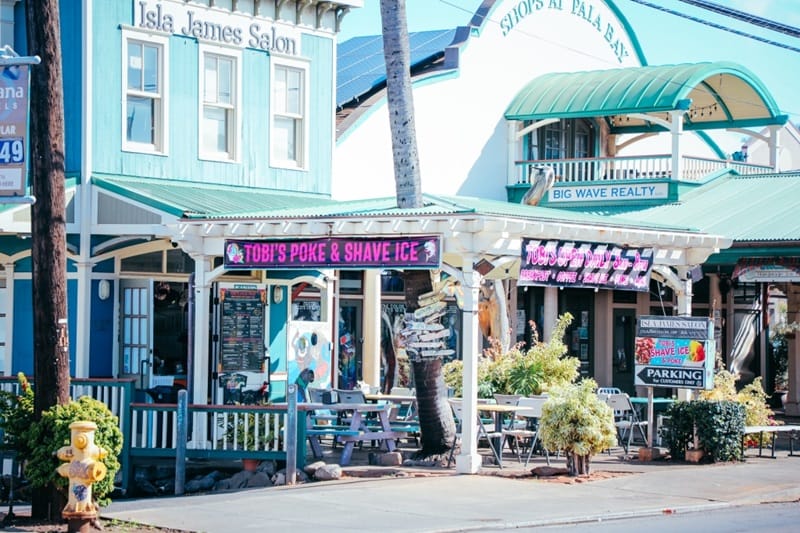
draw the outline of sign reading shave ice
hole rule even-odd
[[[273,268],[277,269],[308,268],[387,268],[391,267],[406,268],[439,268],[441,257],[440,236],[406,236],[402,237],[289,239],[271,240],[225,240],[224,266],[228,269],[262,269]]]

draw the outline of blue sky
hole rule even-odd
[[[800,52],[789,50],[717,29],[638,4],[632,0],[616,0],[617,5],[625,15],[636,33],[648,63],[652,65],[715,60],[735,61],[754,72],[768,88],[784,113],[790,115],[794,123],[800,122]],[[482,0],[406,0],[409,31],[444,29],[467,24]],[[756,35],[762,38],[800,49],[800,39],[758,27],[700,9],[676,0],[647,0],[652,4],[684,13],[693,17]],[[718,4],[800,29],[800,0],[716,0]],[[344,18],[339,39],[343,41],[355,36],[379,34],[381,30],[379,0],[364,0],[364,8],[354,9]]]

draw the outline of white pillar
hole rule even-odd
[[[92,266],[91,262],[81,261],[76,261],[77,279],[77,304],[76,312],[77,318],[75,352],[75,365],[74,378],[88,378],[90,365],[91,293],[91,272]],[[84,239],[82,234],[81,241],[81,258],[85,257],[83,248],[89,248],[89,238]],[[87,185],[81,185],[82,189]]]
[[[14,308],[15,269],[14,263],[10,261],[3,264],[6,275],[6,305],[5,330],[5,355],[2,368],[0,368],[5,376],[11,376],[13,365],[13,327],[15,319]]]
[[[482,460],[477,450],[477,373],[479,349],[478,303],[479,299],[480,275],[473,270],[474,257],[468,253],[463,259],[464,293],[464,303],[462,311],[462,334],[463,384],[463,411],[461,452],[456,458],[456,472],[462,474],[474,474],[478,472],[482,464]]]
[[[773,125],[768,127],[770,132],[768,145],[769,151],[769,163],[775,172],[780,172],[780,161],[779,157],[780,147],[780,132],[782,128],[781,126]]]
[[[545,342],[549,342],[551,334],[557,322],[558,316],[558,287],[544,287],[544,298],[542,324],[537,324],[539,336],[539,340]]]
[[[210,299],[210,284],[208,280],[212,265],[209,257],[204,255],[192,255],[195,262],[195,280],[194,296],[195,308],[193,329],[194,333],[194,346],[192,368],[187,370],[192,373],[192,386],[193,390],[190,402],[197,404],[207,404],[209,396],[208,384],[209,352],[209,334],[210,312],[208,303]]]
[[[363,333],[362,354],[362,372],[363,380],[373,386],[381,386],[380,380],[381,352],[380,342],[381,322],[381,296],[380,285],[381,277],[379,269],[369,269],[364,271]]]
[[[685,111],[670,111],[671,123],[672,149],[672,171],[671,180],[680,180],[683,174],[683,165],[681,145],[681,138],[683,130],[683,116]]]

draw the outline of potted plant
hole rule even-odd
[[[567,460],[567,468],[570,475],[574,476],[590,474],[590,464],[592,456],[614,446],[618,439],[612,410],[596,393],[597,384],[591,379],[586,379],[578,383],[555,388],[549,392],[549,397],[542,407],[542,416],[540,420],[540,435],[543,446],[549,450],[563,450]]]
[[[228,413],[225,427],[225,431],[220,446],[227,449],[255,452],[260,452],[268,450],[275,437],[276,431],[274,425],[273,414],[269,412],[259,412],[240,410]],[[245,470],[255,470],[259,460],[254,458],[244,458],[243,463]]]

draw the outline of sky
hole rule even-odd
[[[689,20],[640,4],[633,0],[615,0],[616,4],[624,14],[636,34],[648,64],[653,65],[722,60],[737,62],[752,71],[766,86],[782,111],[796,124],[800,123],[800,38],[765,29],[695,7],[677,0],[646,0],[651,4],[677,11],[699,19],[747,33],[797,49],[792,50],[765,43]],[[467,24],[482,2],[478,0],[406,0],[409,32],[437,29],[447,29]],[[716,0],[717,4],[800,29],[800,0]],[[352,10],[344,18],[339,36],[340,42],[359,35],[375,35],[381,32],[379,0],[364,0],[364,7]]]

